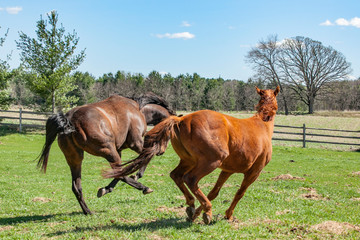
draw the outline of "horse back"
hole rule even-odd
[[[77,139],[85,145],[87,141],[110,142],[114,141],[117,148],[125,148],[128,146],[123,146],[130,137],[132,141],[136,138],[142,137],[146,130],[146,125],[145,120],[141,113],[140,113],[138,104],[133,100],[119,96],[112,96],[100,102],[85,105],[74,108],[67,113],[67,116],[77,131]]]
[[[268,158],[272,151],[271,144],[271,136],[269,137],[267,129],[259,118],[254,117],[247,119],[238,119],[218,112],[207,110],[201,110],[183,117],[179,125],[178,138],[171,139],[175,150],[181,158],[193,159],[193,160],[206,157],[215,159],[213,161],[221,160],[222,164],[220,168],[224,170],[229,170],[239,172],[244,172],[250,168],[256,160],[262,157]]]

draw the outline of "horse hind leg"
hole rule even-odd
[[[193,221],[193,217],[195,213],[195,199],[192,195],[187,188],[184,183],[183,177],[185,173],[191,169],[191,166],[187,166],[183,160],[180,160],[180,162],[178,166],[170,173],[170,176],[184,195],[188,206],[186,209],[187,217],[188,215],[187,220],[189,221]]]
[[[223,185],[227,180],[233,173],[222,171],[221,172],[216,183],[213,188],[209,193],[207,196],[210,202],[213,200],[217,197],[219,192]],[[196,209],[195,213],[194,218],[197,218],[200,214],[203,208],[202,209],[202,205],[201,205]]]
[[[210,223],[212,219],[212,205],[208,198],[203,193],[198,186],[198,182],[205,176],[212,172],[213,171],[219,166],[221,162],[219,161],[215,161],[210,163],[208,162],[203,162],[203,164],[201,164],[201,160],[199,160],[197,166],[190,171],[186,174],[183,176],[184,181],[191,191],[195,196],[197,198],[201,205],[204,210],[203,219],[205,224],[210,224]],[[194,221],[197,217],[195,213],[192,220]]]
[[[64,154],[71,171],[72,179],[72,190],[81,207],[83,212],[85,215],[89,214],[93,214],[92,213],[86,204],[83,196],[81,182],[81,168],[83,157],[83,150],[76,147],[74,143],[70,138],[63,135],[60,135],[58,139],[59,145],[61,149]]]

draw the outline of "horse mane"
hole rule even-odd
[[[176,115],[175,111],[171,109],[167,101],[163,98],[159,96],[158,96],[152,92],[148,92],[144,94],[142,94],[138,97],[127,97],[135,101],[139,104],[139,108],[141,109],[146,105],[151,104],[155,104],[163,107],[172,115]]]
[[[267,97],[265,98],[261,98],[259,102],[256,106],[257,113],[255,114],[257,115],[265,122],[271,121],[275,115],[278,108],[278,106],[276,102],[274,103],[273,99]]]

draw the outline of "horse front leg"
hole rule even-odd
[[[130,177],[125,177],[119,178],[115,178],[111,181],[109,185],[98,190],[97,197],[99,198],[113,191],[113,190],[119,181],[120,181],[124,182],[133,187],[143,192],[143,194],[147,194],[153,192],[153,190],[142,184],[135,179]],[[110,165],[113,169],[119,166],[119,163],[121,163],[121,152],[117,152],[113,151],[112,150],[107,158],[107,159],[110,163]]]
[[[111,181],[109,185],[103,188],[101,188],[98,190],[97,197],[99,198],[103,196],[108,193],[112,192],[115,187],[119,181],[120,181],[124,182],[133,187],[137,189],[142,191],[144,195],[151,193],[153,190],[137,181],[135,179],[126,176],[126,177],[119,178],[115,178]]]

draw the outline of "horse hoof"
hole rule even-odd
[[[203,213],[203,220],[206,225],[210,224],[210,223],[212,219],[210,218],[213,218],[209,215],[205,213]]]
[[[82,212],[86,215],[93,215],[94,213],[92,211],[89,210]]]
[[[143,194],[145,195],[153,192],[153,190],[149,188],[147,188],[143,190]]]
[[[105,188],[101,188],[98,190],[97,197],[99,198],[103,196],[107,193]]]
[[[195,208],[191,207],[187,207],[186,209],[186,213],[188,217],[187,219],[188,221],[192,221],[195,219],[193,219],[195,212]]]

